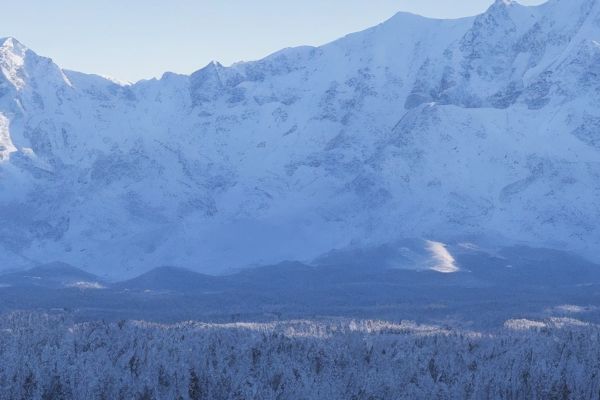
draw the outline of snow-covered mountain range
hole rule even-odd
[[[11,37],[0,41],[0,264],[4,269],[29,267],[51,261],[66,262],[103,275],[132,275],[162,265],[175,265],[209,273],[251,264],[310,259],[337,248],[377,245],[407,238],[422,238],[442,265],[450,256],[441,244],[519,243],[575,251],[597,261],[600,233],[600,0],[552,0],[538,7],[526,7],[507,0],[499,0],[480,16],[455,20],[437,20],[401,13],[378,26],[322,46],[285,49],[259,61],[224,66],[213,62],[189,76],[166,73],[161,79],[125,84],[102,77],[64,70]]]

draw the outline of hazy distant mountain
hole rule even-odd
[[[151,291],[185,293],[197,293],[212,292],[220,290],[223,285],[223,278],[200,274],[189,270],[173,267],[160,267],[151,270],[139,276],[132,279],[114,284],[113,287],[118,289]]]
[[[256,263],[311,259],[337,248],[386,245],[408,237],[429,240],[422,250],[409,249],[409,261],[430,253],[448,273],[452,268],[442,243],[480,245],[521,243],[573,250],[596,260],[600,238],[600,0],[553,0],[535,8],[500,0],[481,16],[456,20],[437,20],[401,13],[382,24],[323,46],[286,49],[261,60],[225,67],[215,62],[189,76],[166,73],[162,78],[128,85],[93,75],[66,71],[11,38],[1,40],[0,54],[0,265],[10,268],[27,267],[50,260],[60,260],[102,274],[130,276],[160,265],[175,265],[209,273]]]
[[[99,277],[67,264],[59,263],[51,263],[40,265],[27,270],[0,274],[0,287],[32,288],[30,287],[57,289],[70,288],[93,289],[100,289],[105,287],[105,284]]]

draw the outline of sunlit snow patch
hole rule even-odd
[[[571,318],[549,318],[543,322],[526,319],[512,319],[505,322],[504,326],[508,329],[520,331],[541,329],[551,327],[549,328],[560,329],[571,327],[576,327],[589,326],[589,323]]]
[[[450,253],[446,248],[445,244],[438,242],[427,240],[427,250],[430,252],[434,262],[431,268],[433,270],[442,273],[453,273],[459,271],[459,269],[456,265],[454,257]]]
[[[79,282],[75,282],[67,286],[72,288],[87,289],[103,289],[106,287],[97,282],[91,282],[81,281]]]
[[[512,319],[505,322],[505,327],[512,330],[524,330],[539,329],[546,328],[547,324],[543,322],[530,320],[526,319]]]
[[[479,246],[476,245],[476,244],[468,242],[462,242],[464,243],[459,243],[458,246],[463,249],[473,251],[479,250]]]
[[[565,305],[560,305],[554,308],[554,311],[558,311],[558,312],[575,314],[595,311],[599,308],[598,307],[592,306],[581,306],[569,304],[563,304]]]
[[[0,161],[8,159],[9,155],[17,150],[12,141],[10,136],[9,127],[9,121],[4,115],[0,113]]]

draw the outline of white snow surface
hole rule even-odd
[[[57,260],[76,265],[99,274],[130,276],[160,265],[175,265],[205,272],[220,272],[241,266],[289,259],[308,260],[331,249],[384,243],[407,237],[420,237],[436,243],[482,242],[487,238],[571,250],[599,261],[600,230],[600,5],[598,0],[552,0],[538,7],[526,7],[514,2],[498,1],[479,17],[439,21],[402,13],[377,26],[323,46],[286,49],[258,61],[224,66],[214,62],[189,76],[166,73],[161,79],[126,83],[63,69],[11,38],[0,40],[0,262],[9,269]]]

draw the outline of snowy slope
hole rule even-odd
[[[50,261],[65,262],[101,274],[130,276],[161,265],[175,265],[208,273],[259,263],[275,263],[285,259],[308,260],[336,248],[388,243],[404,238],[419,238],[434,243],[432,257],[447,258],[442,243],[521,243],[572,250],[598,260],[595,250],[600,242],[600,0],[553,0],[535,8],[500,0],[481,16],[456,20],[435,20],[401,13],[378,26],[323,46],[286,49],[259,61],[225,66],[213,62],[189,76],[166,73],[161,79],[124,84],[106,78],[64,70],[9,37],[0,44],[0,266],[23,268]]]

